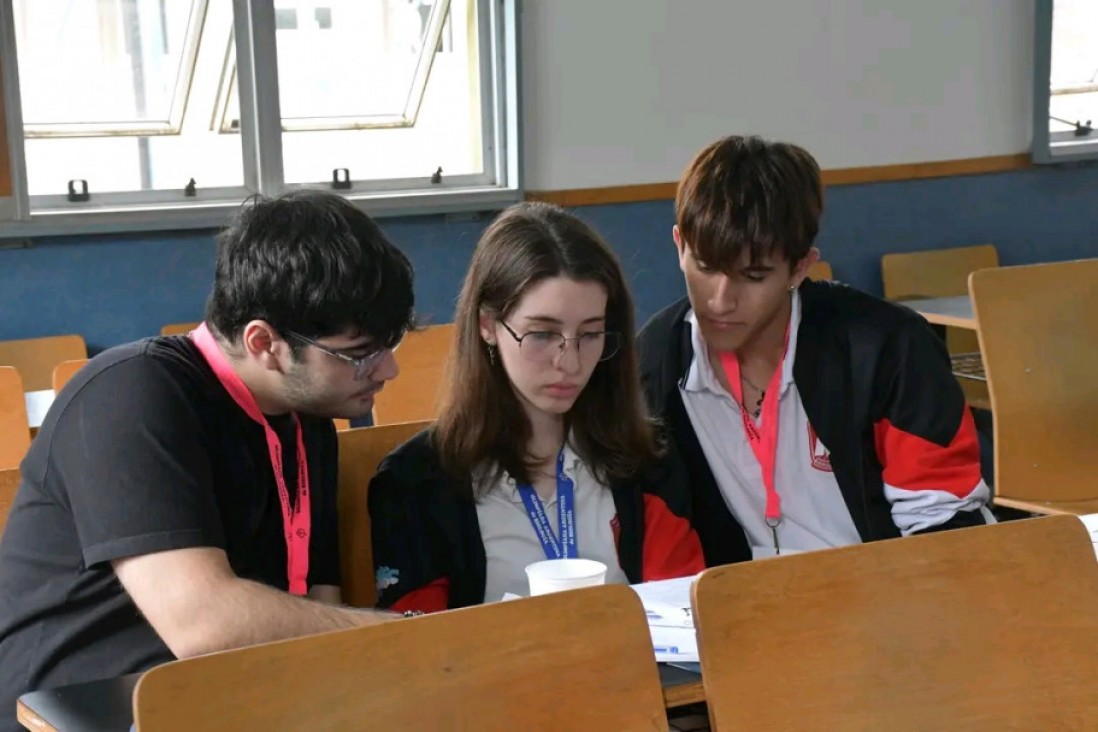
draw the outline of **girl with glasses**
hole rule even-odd
[[[458,303],[449,372],[437,424],[388,455],[370,486],[369,501],[380,607],[428,612],[500,600],[506,594],[528,595],[525,567],[536,561],[569,557],[594,559],[607,565],[607,582],[631,583],[689,575],[704,568],[701,547],[688,522],[656,494],[665,477],[653,425],[644,409],[634,348],[634,306],[616,256],[589,226],[557,206],[524,202],[505,211],[490,225],[477,246]]]

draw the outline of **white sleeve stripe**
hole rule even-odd
[[[947,522],[959,512],[981,510],[985,520],[991,519],[989,523],[994,521],[986,507],[990,499],[990,490],[982,478],[965,497],[961,498],[950,492],[942,490],[908,490],[885,484],[884,491],[886,497],[892,505],[892,514],[894,522],[904,536]]]

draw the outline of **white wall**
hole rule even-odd
[[[1026,151],[1029,143],[1034,0],[525,0],[523,22],[524,112],[527,188],[535,191],[675,181],[693,154],[711,140],[729,133],[757,133],[802,144],[816,155],[824,169],[988,156]]]

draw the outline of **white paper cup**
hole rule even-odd
[[[539,561],[528,565],[525,569],[528,577],[531,596],[540,595],[560,591],[595,586],[605,584],[607,566],[595,560],[572,558]]]

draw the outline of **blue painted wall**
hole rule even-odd
[[[1098,166],[1043,168],[1000,174],[830,188],[818,244],[840,280],[880,294],[879,259],[885,253],[991,242],[997,245],[1004,265],[1098,256]],[[47,239],[28,249],[0,250],[0,340],[74,332],[84,335],[92,351],[156,333],[162,324],[199,319],[212,278],[214,247],[211,231]],[[641,320],[684,292],[670,237],[674,208],[670,201],[581,208],[578,212],[600,230],[619,253],[631,279]],[[424,217],[382,221],[390,237],[408,253],[417,272],[417,310],[434,323],[448,320],[472,250],[486,221]]]

